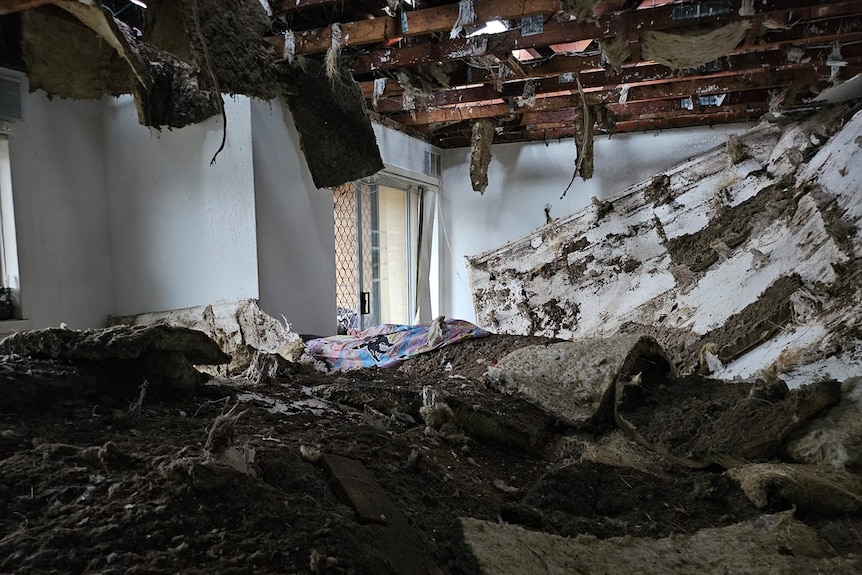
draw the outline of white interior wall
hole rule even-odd
[[[253,100],[251,107],[255,185],[256,191],[258,272],[260,284],[260,307],[275,318],[285,316],[293,331],[306,334],[329,335],[336,332],[335,248],[334,237],[334,207],[331,190],[315,188],[300,146],[298,135],[289,112],[277,101],[270,103]]]
[[[730,126],[697,128],[596,137],[594,150],[595,166],[594,177],[588,181],[577,178],[564,199],[560,198],[572,176],[575,154],[574,140],[537,143],[494,145],[488,173],[489,186],[483,196],[472,190],[469,176],[470,148],[444,150],[443,155],[443,186],[441,211],[445,232],[441,254],[441,299],[442,313],[475,322],[475,314],[464,258],[505,244],[546,223],[544,208],[550,203],[553,218],[571,214],[589,204],[593,196],[604,199],[681,162],[725,142],[728,135],[744,132],[751,124],[739,124]]]
[[[102,101],[49,100],[43,92],[28,93],[25,86],[24,107],[25,121],[14,124],[9,142],[23,314],[30,321],[15,327],[43,328],[65,322],[75,328],[99,327],[113,310],[114,296],[105,171],[104,109]]]
[[[382,159],[387,168],[400,168],[408,176],[410,172],[424,179],[424,151],[435,149],[430,144],[388,127],[377,123],[372,123]]]
[[[110,212],[110,229],[116,302],[114,315],[129,315],[258,297],[257,254],[252,153],[251,102],[245,97],[225,98],[228,127],[226,145],[213,166],[210,162],[222,139],[222,121],[219,116],[183,129],[157,131],[140,126],[132,97],[123,97],[107,102],[105,112],[107,149],[104,157]]]

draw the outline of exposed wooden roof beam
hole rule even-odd
[[[629,90],[628,101],[657,100],[726,93],[755,89],[778,88],[790,83],[811,84],[828,78],[831,70],[826,64],[812,66],[800,66],[776,72],[765,70],[747,70],[720,74],[673,82],[636,86]],[[522,115],[531,111],[551,111],[580,106],[581,99],[576,90],[568,90],[568,93],[536,99],[534,107],[519,107],[500,100],[493,100],[488,103],[399,113],[392,116],[394,120],[406,125],[429,125],[484,118]],[[587,104],[592,105],[602,103],[618,103],[620,95],[618,91],[594,91],[586,93]],[[846,77],[862,70],[862,58],[847,59],[847,66],[842,69],[842,75]]]
[[[4,15],[29,9],[43,5],[55,3],[56,0],[0,0],[0,15]]]
[[[740,17],[738,11],[741,0],[734,0],[733,4],[737,11],[727,15],[702,17],[697,19],[673,20],[673,4],[631,11],[613,13],[600,17],[598,22],[550,22],[545,25],[543,34],[521,36],[520,30],[513,30],[495,35],[467,38],[459,38],[415,46],[377,50],[356,57],[352,65],[354,74],[361,75],[376,71],[415,65],[422,62],[441,62],[466,58],[471,56],[544,46],[579,40],[625,35],[632,31],[644,29],[667,30],[704,24],[745,20],[764,15],[787,15],[792,13],[795,18],[803,20],[837,17],[862,10],[862,1],[856,0],[835,3],[830,5],[808,4],[802,7],[794,7],[792,0],[764,0],[755,3],[756,14]]]
[[[342,36],[341,47],[358,46],[383,42],[397,37],[418,36],[451,30],[458,19],[459,6],[455,3],[432,8],[404,12],[406,26],[403,30],[400,19],[387,17],[343,23],[339,25]],[[556,13],[560,7],[560,0],[474,0],[474,10],[477,24],[494,19],[519,19],[526,16]],[[295,32],[295,54],[317,53],[326,51],[331,44],[332,26]],[[277,50],[283,50],[283,37],[274,37],[269,39]]]
[[[632,87],[654,84],[685,81],[686,76],[681,77],[664,66],[657,64],[623,67],[621,74],[610,74],[602,69],[595,68],[580,71],[581,84],[588,92],[596,90],[619,90],[621,85]],[[810,65],[797,62],[788,62],[784,50],[773,49],[766,52],[737,54],[724,58],[726,72],[692,76],[688,78],[702,78],[709,81],[713,78],[760,73],[767,69],[774,71],[801,69]],[[503,91],[499,92],[494,86],[486,85],[469,88],[443,90],[436,92],[423,104],[431,108],[452,105],[462,105],[501,98],[519,97],[524,91],[525,81],[513,81],[503,84]],[[564,81],[560,76],[537,80],[535,93],[540,94],[574,88],[574,77],[568,78]],[[393,92],[393,96],[379,100],[376,109],[382,113],[393,113],[403,111],[403,101]],[[804,58],[824,65],[831,52],[831,48],[810,48],[804,52]],[[843,52],[844,57],[862,57],[862,45],[848,46]],[[862,31],[852,37],[862,41]],[[583,58],[593,64],[595,58]]]

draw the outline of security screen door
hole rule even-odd
[[[416,317],[416,293],[420,230],[420,207],[425,190],[418,184],[402,178],[381,174],[334,189],[339,332],[349,329],[363,329],[383,323],[410,324]]]

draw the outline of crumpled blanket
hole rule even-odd
[[[354,334],[346,335],[339,335],[313,339],[306,342],[308,352],[315,358],[323,361],[333,369],[344,371],[372,367],[390,367],[417,355],[470,338],[487,336],[491,334],[469,322],[441,316],[430,322],[413,326],[394,324],[382,324]]]

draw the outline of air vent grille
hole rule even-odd
[[[439,153],[429,150],[425,150],[424,155],[424,173],[432,176],[439,177],[441,172],[441,158]]]
[[[0,75],[0,120],[9,121],[19,121],[23,119],[22,98],[22,85],[19,80],[5,76]]]

